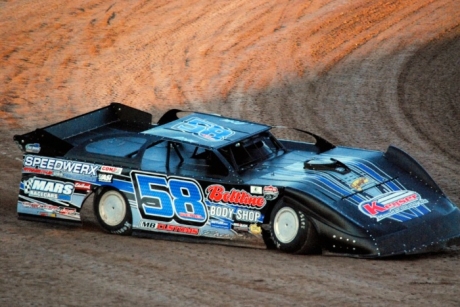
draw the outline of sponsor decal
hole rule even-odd
[[[101,166],[100,172],[112,174],[116,174],[119,175],[121,174],[123,169],[119,167],[107,166]]]
[[[54,211],[56,212],[54,213],[58,213],[64,215],[72,215],[76,214],[76,209],[73,208],[59,207],[59,209]]]
[[[404,190],[406,191],[389,192],[378,196],[360,203],[359,206],[360,211],[372,218],[374,218],[378,221],[391,217],[397,214],[408,210],[413,209],[428,203],[428,200],[422,199],[420,195],[413,191],[408,191]]]
[[[231,227],[231,223],[229,222],[217,220],[214,220],[210,222],[210,226],[213,228],[226,229],[230,229]]]
[[[43,210],[52,211],[57,209],[60,207],[56,206],[47,204],[43,204],[27,202],[20,202],[20,205],[21,203],[23,207],[28,208],[39,209]]]
[[[256,224],[251,224],[249,227],[249,232],[252,234],[256,235],[260,235],[262,232],[262,228]]]
[[[194,212],[181,212],[178,214],[181,218],[192,219],[201,220],[205,218],[202,215],[193,213]]]
[[[229,238],[233,237],[232,234],[226,233],[222,233],[218,231],[214,230],[204,230],[201,234],[201,235],[206,237],[221,238]]]
[[[73,183],[57,181],[48,179],[44,179],[33,177],[24,182],[24,193],[31,197],[35,197],[51,199],[57,199],[61,200],[70,201],[72,195],[74,191],[74,185]]]
[[[151,229],[155,229],[156,227],[156,223],[153,222],[143,221],[140,223],[140,227],[145,228]]]
[[[178,177],[169,177],[159,174],[153,174],[138,172],[131,172],[131,176],[135,190],[137,203],[141,214],[144,218],[155,220],[170,221],[174,220],[189,225],[197,225],[201,226],[206,223],[208,216],[206,208],[203,199],[203,193],[199,184],[195,181],[190,179]]]
[[[239,223],[234,223],[233,225],[233,229],[236,231],[240,231],[247,232],[249,231],[249,226],[247,224]]]
[[[257,222],[261,219],[262,215],[259,211],[251,210],[238,209],[236,212],[236,217],[235,215],[236,220],[240,221],[249,222]]]
[[[34,153],[39,153],[41,149],[41,148],[40,144],[36,143],[32,143],[34,144],[26,144],[25,148],[25,152]]]
[[[273,200],[277,198],[279,194],[278,188],[277,187],[269,186],[265,186],[263,189],[263,194],[265,199],[269,200]]]
[[[83,182],[75,182],[75,190],[79,190],[88,191],[91,189],[91,184]]]
[[[350,188],[351,188],[357,191],[361,191],[362,190],[362,186],[369,182],[369,179],[365,177],[359,177],[359,178],[355,180],[350,184]]]
[[[206,120],[197,117],[193,117],[185,120],[171,127],[171,129],[177,130],[190,133],[196,136],[209,141],[222,141],[236,133],[230,129],[220,126]]]
[[[29,167],[52,171],[56,172],[69,173],[81,175],[92,176],[97,176],[97,171],[100,166],[98,165],[87,163],[59,159],[44,157],[30,155],[24,156],[24,168]]]
[[[52,205],[27,202],[20,202],[24,208],[29,208],[41,210],[45,211],[49,213],[52,213],[52,215],[47,214],[44,212],[39,214],[45,216],[50,216],[55,217],[57,213],[58,214],[65,215],[76,215],[77,213],[76,209],[74,208],[63,207]]]
[[[264,207],[266,203],[266,199],[262,196],[255,196],[251,194],[244,190],[233,189],[230,191],[226,191],[224,187],[221,185],[214,184],[207,187],[206,192],[208,200],[215,203],[222,203],[233,204],[239,206],[246,206],[255,208],[259,209]]]
[[[98,174],[98,181],[103,182],[112,182],[113,176],[112,174],[107,174],[102,173]]]
[[[38,168],[28,167],[24,167],[23,170],[23,172],[27,173],[31,173],[43,175],[47,175],[49,176],[53,175],[53,171],[37,169]]]
[[[191,227],[175,225],[159,223],[156,225],[156,229],[159,230],[163,231],[180,233],[184,234],[197,235],[199,234],[199,230],[200,229]]]
[[[218,206],[208,206],[208,211],[209,215],[213,217],[224,218],[232,220],[233,219],[233,215],[235,211],[235,208],[230,207]]]
[[[253,194],[262,194],[263,192],[262,187],[258,186],[251,186],[250,189],[250,193]]]
[[[60,177],[73,180],[79,180],[92,182],[96,182],[97,180],[97,175],[96,177],[92,176],[81,175],[69,173],[65,173],[58,171],[57,171],[53,173],[53,176],[58,177]]]
[[[208,208],[208,212],[211,217],[228,219],[229,220],[234,220],[248,222],[252,222],[256,223],[261,221],[263,219],[263,215],[259,211],[255,210],[251,210],[234,207],[228,206],[221,206],[210,205]]]

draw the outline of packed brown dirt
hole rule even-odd
[[[13,134],[26,132],[117,101],[146,110],[157,116],[169,108],[206,111],[277,125],[295,126],[320,134],[336,144],[382,150],[392,143],[412,154],[429,171],[445,192],[456,204],[460,203],[460,0],[397,1],[393,0],[229,1],[110,1],[2,0],[0,5],[0,156],[2,175],[0,182],[0,306],[124,306],[129,304],[153,306],[207,305],[238,306],[266,305],[315,306],[386,306],[460,306],[460,249],[454,246],[440,253],[385,260],[372,260],[319,256],[295,256],[266,250],[258,246],[247,248],[165,241],[108,235],[98,228],[89,204],[83,209],[83,227],[75,228],[16,220],[16,205],[22,157],[12,140]]]

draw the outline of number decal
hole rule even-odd
[[[221,141],[233,135],[234,131],[220,126],[208,121],[198,118],[194,117],[185,122],[180,123],[172,127],[172,129],[176,129],[181,131],[186,132],[192,133],[198,136],[207,140],[214,141]]]
[[[147,174],[133,171],[132,175],[133,183],[136,188],[136,195],[141,213],[144,217],[164,221],[170,221],[174,219],[179,222],[187,224],[203,225],[207,220],[207,212],[205,204],[203,202],[203,194],[200,187],[196,181],[183,178],[168,177],[157,174]]]
[[[153,176],[147,176],[143,174],[135,174],[136,179],[139,189],[138,188],[139,193],[141,206],[146,215],[152,216],[159,217],[163,219],[171,219],[174,215],[174,211],[172,203],[172,199],[167,191],[167,182],[165,178]]]
[[[190,221],[205,222],[206,220],[207,213],[205,205],[203,203],[201,190],[200,189],[195,182],[176,179],[172,178],[169,182],[170,188],[171,193],[174,198],[174,206],[179,217],[183,220]]]

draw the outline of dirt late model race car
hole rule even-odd
[[[322,252],[367,258],[428,252],[441,249],[454,239],[460,237],[460,211],[445,195],[423,168],[412,157],[391,145],[386,152],[374,151],[335,146],[320,137],[305,131],[317,140],[313,143],[275,139],[268,125],[197,112],[179,117],[179,110],[168,110],[155,125],[149,113],[118,103],[113,103],[108,106],[13,138],[24,153],[17,212],[19,218],[82,223],[80,213],[85,200],[92,195],[95,216],[102,227],[110,233],[125,235],[136,234],[153,234],[205,239],[210,241],[233,240],[247,236],[263,241],[269,249],[276,248],[285,252],[303,254]]]

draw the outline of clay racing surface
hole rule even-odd
[[[455,245],[440,253],[383,260],[368,260],[320,256],[296,256],[266,250],[260,245],[248,248],[156,240],[108,235],[97,226],[90,203],[83,208],[83,227],[69,227],[16,220],[16,206],[22,155],[11,140],[15,133],[23,133],[104,106],[113,101],[125,103],[153,113],[156,117],[169,108],[206,111],[277,125],[287,125],[309,130],[325,137],[336,144],[382,150],[393,144],[412,154],[429,171],[445,192],[456,204],[460,204],[460,2],[456,0],[393,1],[389,0],[236,1],[133,1],[129,3],[95,0],[65,2],[52,0],[12,1],[0,1],[0,166],[0,306],[52,306],[137,305],[160,306],[201,305],[264,306],[357,305],[458,306],[460,302],[460,249]]]

